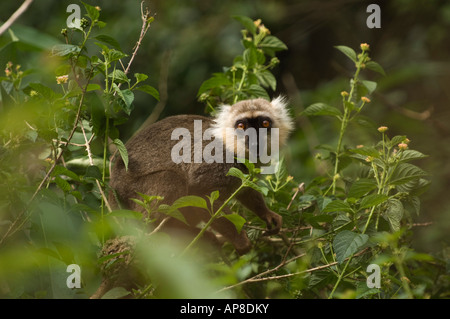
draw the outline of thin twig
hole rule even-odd
[[[28,8],[33,1],[34,0],[25,0],[23,3],[10,17],[0,28],[0,36],[20,17]]]
[[[145,14],[144,11],[144,7],[143,9],[144,1],[142,1],[141,4],[141,18],[143,23],[142,26],[140,35],[138,40],[136,44],[131,58],[129,62],[125,71],[124,71],[126,75],[129,71],[132,63],[138,51],[142,41],[144,37],[150,26],[150,24],[148,20],[150,16],[150,11],[149,13],[148,8],[145,8]]]
[[[92,135],[90,140],[88,141],[83,124],[80,120],[80,125],[84,138],[86,142],[85,147],[88,155],[89,161],[91,166],[94,166],[93,158],[92,153],[90,147],[90,141],[91,141],[94,134]],[[109,212],[113,211],[112,210],[110,205],[105,194],[101,185],[98,179],[96,179],[96,181],[97,187],[98,187],[102,197]]]
[[[162,227],[170,218],[171,217],[167,217],[165,218],[164,218],[156,228],[149,234],[147,235],[150,236],[159,231]]]

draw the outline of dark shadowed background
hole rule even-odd
[[[349,62],[334,46],[345,45],[359,50],[360,43],[370,43],[371,57],[383,66],[387,75],[383,77],[375,73],[365,73],[368,77],[378,82],[378,88],[363,113],[372,120],[375,128],[382,125],[388,126],[390,137],[399,134],[406,135],[411,141],[411,147],[430,156],[416,164],[429,173],[432,182],[428,192],[424,194],[418,223],[433,223],[428,226],[416,228],[413,246],[420,251],[437,251],[449,244],[450,212],[450,73],[450,6],[449,1],[427,0],[363,1],[359,0],[291,1],[287,0],[265,1],[232,1],[212,0],[195,1],[156,0],[145,2],[156,17],[134,62],[132,71],[150,74],[149,84],[159,88],[163,98],[163,108],[159,118],[182,113],[204,113],[204,105],[197,100],[197,92],[202,82],[232,63],[232,58],[241,52],[240,35],[241,25],[233,19],[232,15],[245,15],[255,19],[260,18],[268,29],[288,46],[289,50],[278,55],[281,63],[274,71],[279,84],[273,95],[283,94],[289,96],[297,128],[290,141],[286,157],[289,171],[297,181],[307,183],[319,175],[314,158],[316,144],[336,142],[338,129],[336,122],[322,118],[307,118],[300,116],[301,111],[314,102],[324,102],[338,106],[341,98],[338,92],[347,89],[352,67]],[[20,62],[24,68],[34,67],[46,54],[42,51],[63,40],[60,31],[65,25],[68,14],[65,10],[70,3],[80,3],[68,0],[40,0],[34,2],[13,27],[16,36],[28,45],[23,51],[14,52],[0,51],[0,66],[4,66],[7,61]],[[118,40],[125,52],[131,52],[140,32],[140,1],[86,1],[101,8],[102,20],[109,24],[105,32]],[[126,141],[154,110],[157,101],[143,94],[136,94],[135,107],[129,122],[121,127],[121,138]],[[357,127],[346,138],[346,143],[353,145],[368,143],[378,134],[375,130]],[[381,6],[381,29],[369,29],[365,23],[369,14],[365,10],[371,2]],[[0,1],[0,20],[5,21],[20,5],[15,1]],[[0,37],[0,46],[10,40],[10,33]]]

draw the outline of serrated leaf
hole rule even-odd
[[[352,208],[349,203],[345,202],[341,200],[335,200],[331,202],[324,208],[323,212],[325,213],[336,212],[347,212],[354,213],[353,209]]]
[[[107,75],[109,76],[107,77],[115,79],[113,80],[116,81],[120,82],[125,83],[129,82],[129,78],[127,76],[124,72],[124,71],[117,69],[116,69],[111,73]]]
[[[356,63],[357,61],[357,57],[355,52],[352,48],[345,46],[336,46],[334,47],[343,53],[353,61]]]
[[[350,150],[351,152],[365,156],[370,156],[374,158],[379,158],[380,156],[379,151],[376,149],[372,147],[368,147],[364,146],[364,147]]]
[[[59,188],[65,192],[66,193],[70,191],[71,189],[70,183],[69,183],[65,180],[60,177],[61,176],[56,176],[55,178],[55,182]]]
[[[369,236],[365,234],[359,234],[346,230],[345,230],[338,233],[335,237],[333,241],[333,247],[336,254],[336,261],[340,264],[347,258],[351,256],[357,252],[368,240]]]
[[[276,89],[276,79],[273,74],[269,71],[268,70],[264,70],[256,73],[256,76],[261,85],[265,87],[270,87],[274,92]]]
[[[377,186],[375,181],[371,179],[360,179],[355,182],[354,182],[350,188],[348,195],[349,199],[351,197],[358,199],[375,189],[376,189]]]
[[[222,217],[227,219],[232,222],[235,226],[238,233],[240,233],[244,224],[245,224],[246,220],[241,216],[237,214],[226,214],[228,215],[223,215]]]
[[[369,208],[375,206],[376,206],[384,202],[388,199],[388,196],[387,196],[383,194],[373,194],[363,197],[360,203],[360,210]]]
[[[379,73],[385,76],[386,74],[384,70],[381,66],[381,65],[374,61],[370,61],[366,63],[366,68]]]
[[[302,113],[303,114],[309,116],[318,116],[322,115],[327,116],[338,116],[336,117],[342,116],[342,112],[338,109],[332,106],[322,103],[316,103],[307,107]]]
[[[268,100],[269,102],[270,98],[268,94],[264,88],[259,85],[253,84],[247,89],[248,94],[249,92],[250,97],[258,98],[262,98]]]
[[[402,162],[410,161],[411,160],[420,159],[428,157],[428,156],[418,151],[414,150],[405,150],[399,153],[399,160]]]
[[[261,193],[266,196],[267,196],[268,192],[268,188],[260,186],[255,183],[251,181],[247,180],[246,182],[245,180],[245,186],[248,187],[249,187]]]
[[[138,90],[144,92],[152,96],[158,101],[160,100],[160,96],[158,90],[153,87],[149,85],[143,85],[135,88]]]
[[[387,201],[388,206],[385,212],[382,214],[384,218],[388,221],[392,231],[395,232],[399,230],[401,225],[401,220],[403,216],[404,208],[402,203],[399,199],[392,198]]]
[[[107,54],[108,58],[108,62],[112,62],[118,60],[119,60],[128,56],[128,55],[122,52],[115,49],[108,49]]]
[[[114,139],[116,140],[113,140],[114,145],[116,145],[122,160],[125,166],[127,172],[128,168],[128,164],[129,162],[128,154],[127,150],[123,142],[119,139]]]
[[[415,179],[418,179],[427,175],[427,173],[423,171],[423,170],[416,166],[408,163],[400,163],[395,171],[392,176],[390,182],[393,185],[398,185],[403,184]]]
[[[51,54],[54,56],[66,56],[70,54],[76,54],[80,52],[81,50],[78,46],[69,44],[57,44],[52,47]]]
[[[287,50],[288,48],[285,43],[284,44],[281,40],[274,36],[269,35],[264,38],[259,45],[259,47],[264,49],[266,48],[275,51]]]
[[[124,103],[123,111],[124,110],[129,116],[131,112],[131,106],[134,99],[134,94],[130,89],[120,90],[116,83],[113,83],[113,87],[118,96],[119,96]]]

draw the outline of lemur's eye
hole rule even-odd
[[[240,122],[238,124],[237,122],[236,128],[238,129],[245,130],[246,127],[245,124],[246,123]]]
[[[265,129],[266,128],[270,127],[270,121],[266,120],[264,120],[262,121],[262,125]]]

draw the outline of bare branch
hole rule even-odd
[[[90,147],[90,141],[92,141],[92,137],[94,137],[92,135],[89,141],[87,138],[87,136],[85,132],[84,127],[81,121],[80,122],[80,126],[86,143],[85,146],[88,156],[90,165],[93,166],[94,166],[94,164],[92,154]],[[113,211],[112,210],[110,205],[105,194],[101,185],[98,179],[96,179],[96,181],[97,187],[98,187],[102,197],[109,212]]]
[[[25,0],[23,3],[10,17],[0,28],[0,36],[20,17],[28,8],[33,1],[34,0]]]

